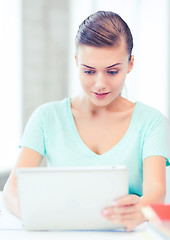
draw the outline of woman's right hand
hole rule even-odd
[[[24,147],[22,147],[19,156],[18,160],[15,167],[14,168],[11,172],[11,173],[4,187],[2,195],[4,202],[11,213],[12,213],[18,217],[20,217],[20,212],[19,201],[17,184],[16,171],[19,168],[34,167],[38,167],[40,164],[42,159],[42,155],[35,151],[31,149]]]

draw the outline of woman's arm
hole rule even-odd
[[[166,185],[165,158],[160,156],[152,156],[145,159],[143,163],[143,196],[141,197],[134,195],[129,195],[121,198],[116,201],[112,206],[105,209],[102,212],[102,216],[114,223],[118,223],[124,225],[128,231],[132,230],[139,224],[146,220],[141,211],[142,206],[152,203],[157,203],[164,202],[166,191]]]
[[[3,198],[6,205],[9,210],[15,215],[19,217],[20,217],[20,211],[18,195],[16,177],[16,169],[23,167],[36,167],[40,165],[42,159],[42,155],[35,151],[31,149],[24,147],[21,148],[21,152],[20,154],[16,165],[12,171],[4,187],[3,192]]]
[[[164,157],[158,156],[152,156],[145,159],[144,158],[143,165],[143,195],[141,198],[141,203],[142,205],[146,205],[151,202],[164,202],[166,193],[166,162]]]

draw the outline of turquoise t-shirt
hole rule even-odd
[[[122,165],[127,166],[129,178],[129,192],[141,196],[143,193],[143,159],[144,159],[150,156],[157,155],[162,156],[166,158],[166,165],[170,165],[169,161],[170,159],[170,152],[169,148],[170,144],[169,135],[169,125],[167,119],[157,110],[140,102],[136,102],[130,125],[125,135],[112,149],[101,155],[96,154],[86,146],[79,135],[72,113],[70,99],[66,98],[61,101],[44,104],[37,108],[32,115],[27,124],[24,132],[22,145],[36,151],[42,155],[47,157],[48,166],[53,167],[66,167],[103,166],[118,166]]]

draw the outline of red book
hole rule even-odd
[[[142,211],[144,215],[147,219],[148,220],[151,227],[156,230],[167,239],[170,239],[170,204],[151,204],[143,208]]]
[[[152,210],[156,215],[157,218],[161,221],[166,222],[170,221],[170,205],[160,204],[151,204],[149,205]]]

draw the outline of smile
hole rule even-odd
[[[105,93],[101,93],[93,92],[97,98],[105,98],[110,92]]]

